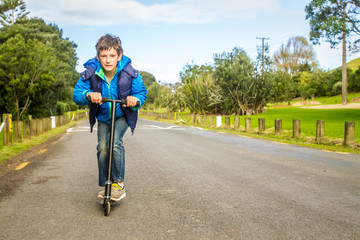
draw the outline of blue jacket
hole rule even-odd
[[[105,74],[101,66],[96,57],[87,61],[83,66],[88,69],[83,72],[74,89],[73,96],[74,102],[79,105],[85,105],[90,104],[90,115],[89,117],[91,129],[95,123],[95,117],[101,122],[110,124],[111,120],[111,103],[104,103],[99,105],[88,102],[85,97],[87,93],[95,91],[102,93],[102,96],[113,99],[127,98],[126,96],[131,95],[139,99],[141,105],[137,108],[122,108],[120,104],[116,104],[116,119],[125,115],[132,132],[134,131],[137,119],[137,109],[143,105],[147,97],[147,91],[142,81],[142,77],[131,66],[131,60],[123,55],[122,59],[118,62],[116,74],[114,75],[113,79],[118,81],[112,81],[108,83],[105,77]],[[122,88],[120,89],[121,84],[124,84],[129,86],[129,92]],[[132,72],[131,76],[126,72]],[[98,86],[95,82],[99,82]]]

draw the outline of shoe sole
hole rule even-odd
[[[110,200],[115,201],[119,201],[126,197],[126,193],[123,193],[119,198],[115,198],[111,197]]]

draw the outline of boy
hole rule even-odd
[[[96,45],[97,54],[95,58],[89,60],[83,65],[86,69],[82,74],[74,89],[73,96],[74,102],[79,105],[85,105],[89,104],[90,110],[89,116],[90,126],[90,132],[98,119],[98,125],[97,133],[98,137],[97,154],[99,176],[99,186],[105,186],[108,164],[108,153],[109,137],[111,118],[111,102],[105,103],[101,102],[103,96],[112,99],[127,99],[127,105],[116,104],[116,114],[112,171],[112,182],[111,200],[118,201],[126,197],[124,181],[125,173],[125,150],[123,144],[123,137],[129,126],[133,134],[137,122],[138,110],[144,103],[147,97],[147,91],[137,70],[133,69],[131,65],[131,60],[123,54],[123,50],[121,45],[121,41],[118,37],[108,34],[106,34],[99,39]],[[97,195],[99,199],[104,199],[104,190]],[[135,108],[137,101],[140,101],[140,106]],[[87,96],[91,101],[86,100]]]

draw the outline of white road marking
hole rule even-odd
[[[146,125],[143,127],[139,127],[139,129],[152,129],[167,130],[183,130],[186,129],[178,126],[176,126],[174,125],[166,127],[163,127],[155,125]]]

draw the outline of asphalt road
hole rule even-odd
[[[127,197],[113,207],[109,217],[105,217],[96,196],[101,189],[97,186],[96,133],[90,134],[87,121],[83,121],[57,139],[45,145],[33,155],[22,160],[30,163],[21,170],[13,170],[0,177],[0,239],[169,239],[356,239],[360,239],[360,156],[356,154],[347,154],[328,152],[252,138],[204,130],[197,128],[176,126],[163,123],[140,120],[133,136],[128,131],[124,140],[126,151],[126,175]]]

